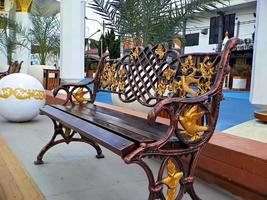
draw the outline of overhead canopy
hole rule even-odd
[[[33,0],[32,5],[31,13],[37,12],[35,11],[39,8],[41,8],[41,9],[46,11],[46,15],[49,16],[54,15],[60,12],[60,2],[59,2],[55,0]]]

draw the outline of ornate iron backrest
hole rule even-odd
[[[126,103],[137,101],[142,105],[152,107],[162,100],[168,97],[189,97],[204,94],[210,90],[216,79],[216,75],[219,68],[220,54],[214,53],[203,55],[194,54],[181,56],[181,58],[176,50],[167,49],[165,45],[160,44],[153,47],[149,46],[143,49],[136,47],[132,50],[130,54],[124,57],[120,60],[106,60],[104,66],[99,70],[97,78],[101,81],[97,85],[99,91],[107,91],[115,93],[118,93],[120,100]]]
[[[80,104],[87,103],[94,103],[97,91],[104,91],[117,93],[121,101],[127,103],[136,101],[145,106],[154,107],[148,114],[148,122],[153,123],[161,111],[166,111],[170,118],[170,124],[166,135],[161,140],[149,145],[159,147],[163,146],[174,134],[186,145],[194,145],[195,149],[207,142],[211,137],[214,131],[218,117],[220,101],[222,100],[222,88],[224,77],[230,71],[229,64],[230,55],[232,50],[239,41],[236,37],[229,40],[225,47],[224,51],[217,53],[197,53],[179,56],[178,52],[174,50],[168,49],[163,45],[149,46],[143,49],[138,47],[133,49],[131,53],[120,60],[111,60],[105,59],[107,55],[103,56],[100,62],[95,78],[87,83],[75,84],[67,84],[57,88],[53,91],[55,97],[59,90],[63,90],[68,94],[64,105],[70,101],[73,105],[76,101]],[[94,84],[93,90],[87,85]],[[90,98],[85,98],[86,94]]]

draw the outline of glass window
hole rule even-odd
[[[191,34],[186,34],[185,36],[186,42],[185,46],[194,46],[199,45],[199,33],[195,33]]]

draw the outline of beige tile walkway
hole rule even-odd
[[[254,140],[262,142],[267,143],[267,123],[264,123],[257,120],[251,120],[230,128],[223,131],[222,132],[245,138]]]

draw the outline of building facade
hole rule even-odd
[[[216,12],[203,14],[196,20],[187,21],[186,26],[186,44],[184,52],[186,53],[197,52],[215,52],[223,50],[224,41],[232,37],[237,37],[241,39],[241,42],[234,51],[230,63],[233,68],[225,83],[225,88],[242,89],[249,90],[253,55],[253,46],[255,34],[256,22],[256,0],[230,0],[229,4],[220,7]],[[241,80],[241,77],[246,77],[246,80]],[[234,76],[237,80],[232,80]],[[235,85],[237,83],[240,85]]]

